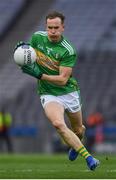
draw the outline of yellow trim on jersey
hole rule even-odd
[[[43,53],[37,50],[36,49],[36,53],[38,58],[37,59],[37,63],[45,67],[46,67],[51,70],[58,71],[59,69],[59,62],[51,59],[51,58],[47,56]]]

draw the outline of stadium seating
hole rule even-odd
[[[116,13],[115,9],[116,5],[116,1],[114,0],[102,0],[102,2],[99,0],[87,0],[89,1],[83,0],[73,0],[67,3],[67,1],[65,0],[61,0],[53,4],[53,9],[59,9],[63,12],[64,12],[67,18],[66,21],[66,34],[75,44],[78,49],[82,48],[93,49],[94,49],[97,42],[101,38],[104,33],[109,27],[109,26],[115,17]],[[73,22],[72,20],[73,18]]]
[[[0,15],[1,19],[0,24],[0,37],[3,36],[3,35],[7,30],[13,21],[16,17],[17,15],[21,10],[25,4],[26,0],[16,0],[18,1],[14,0],[1,0],[0,3]]]

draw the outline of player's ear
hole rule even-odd
[[[63,23],[62,28],[62,32],[64,32],[65,27]]]

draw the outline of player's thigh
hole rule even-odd
[[[74,129],[78,127],[82,127],[83,124],[82,119],[82,111],[81,110],[79,111],[74,113],[68,112],[67,111],[67,115],[70,121],[72,129],[73,128]]]
[[[60,122],[64,123],[64,109],[63,105],[59,104],[61,103],[56,102],[52,101],[54,102],[50,102],[45,105],[44,110],[47,117],[53,124]]]

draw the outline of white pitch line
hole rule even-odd
[[[13,170],[13,169],[10,171],[17,172],[32,172],[32,169],[22,169],[24,170],[20,169],[17,169]],[[8,171],[6,170],[0,170],[0,173],[6,173]]]
[[[107,172],[116,172],[116,169],[112,169],[114,170],[107,170]]]
[[[16,170],[11,169],[11,171],[16,172],[23,172],[21,173],[26,172],[31,172],[34,170],[30,169],[14,169]],[[78,171],[83,172],[90,172],[90,170],[86,170],[88,169],[84,170],[73,170],[73,172],[80,172]],[[2,169],[1,168],[0,173],[5,173],[8,171],[3,169]],[[49,172],[58,172],[59,170],[50,169]],[[36,169],[37,172],[42,171],[40,172],[44,171],[43,172],[47,170],[42,169],[44,170],[40,169],[42,170]],[[72,170],[63,170],[63,172],[72,172]]]

